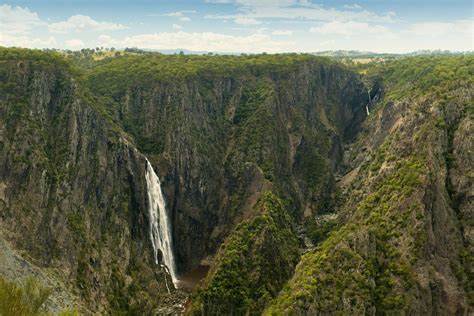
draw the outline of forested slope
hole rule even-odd
[[[338,227],[313,251],[303,256],[292,279],[265,314],[323,314],[341,312],[351,314],[366,314],[389,313],[452,315],[472,313],[473,295],[473,241],[472,236],[473,184],[473,136],[472,132],[473,106],[473,57],[421,58],[404,59],[370,69],[366,72],[382,81],[384,90],[382,99],[368,118],[358,139],[348,150],[348,172],[339,182],[345,201],[338,212]]]

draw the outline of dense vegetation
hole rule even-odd
[[[255,217],[238,225],[218,252],[215,265],[207,279],[206,283],[193,300],[193,312],[197,315],[244,315],[259,315],[268,301],[277,294],[287,278],[291,275],[298,260],[298,243],[294,233],[289,214],[281,199],[267,191],[256,205],[258,213]]]
[[[92,74],[92,83],[97,82],[105,78],[114,78],[113,82],[120,82],[129,86],[137,84],[141,81],[149,81],[150,79],[166,81],[201,76],[217,75],[234,76],[250,68],[255,70],[256,72],[267,71],[277,74],[291,69],[294,64],[306,61],[329,62],[328,58],[316,57],[306,54],[290,54],[235,56],[227,55],[219,56],[197,55],[169,55],[153,54],[151,55],[127,55],[116,58],[108,58],[98,62]],[[112,94],[117,91],[118,87],[110,86],[104,93]]]
[[[370,78],[382,80],[385,89],[389,94],[386,99],[396,99],[413,98],[421,96],[425,97],[431,95],[446,101],[448,97],[447,92],[461,86],[467,86],[474,82],[473,55],[463,55],[445,56],[428,56],[406,57],[389,61],[369,63],[355,66],[356,69]]]

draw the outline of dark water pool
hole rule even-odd
[[[178,286],[179,288],[190,292],[194,290],[203,280],[206,276],[209,270],[209,266],[207,265],[199,265],[198,267],[183,275],[179,277]]]

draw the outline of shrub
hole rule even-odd
[[[51,293],[51,289],[44,287],[34,278],[27,278],[20,284],[0,278],[0,315],[17,316],[40,315],[46,315],[44,305]]]

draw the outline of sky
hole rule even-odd
[[[0,46],[12,47],[76,49],[100,47],[114,47],[118,49],[129,47],[160,50],[184,49],[194,51],[245,53],[315,52],[330,50],[351,50],[398,53],[426,50],[474,51],[474,38],[473,21],[474,13],[473,0],[374,0],[362,1],[340,0],[218,0],[185,1],[139,0],[132,1],[118,0],[24,0],[6,1],[0,0]]]

